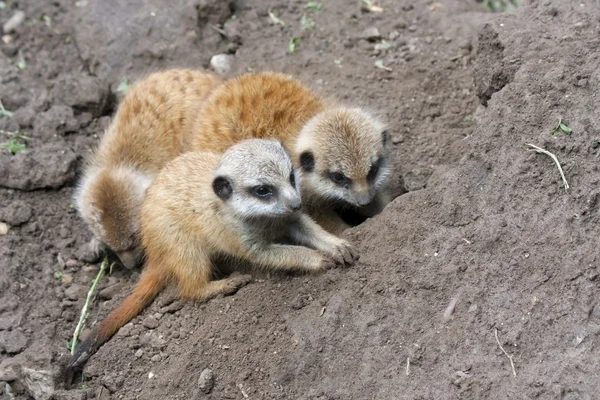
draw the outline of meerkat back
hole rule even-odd
[[[252,138],[282,140],[288,149],[293,149],[297,137],[304,124],[324,107],[324,101],[299,81],[285,74],[270,72],[245,74],[229,80],[211,93],[206,102],[202,104],[190,127],[191,147],[196,151],[211,151],[222,153],[230,146],[242,140]]]
[[[176,69],[152,74],[132,87],[119,106],[114,118],[101,140],[97,149],[89,159],[75,196],[78,210],[94,234],[95,241],[106,245],[118,255],[124,265],[129,268],[138,264],[142,255],[139,243],[139,214],[146,190],[164,165],[185,150],[186,140],[185,135],[188,122],[193,113],[189,111],[203,101],[221,82],[217,76],[199,71]]]

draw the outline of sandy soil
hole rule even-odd
[[[532,0],[512,14],[493,13],[475,0],[422,1],[381,0],[382,13],[361,11],[358,1],[327,0],[319,11],[306,7],[307,1],[248,0],[244,1],[199,0],[104,0],[8,0],[0,11],[2,25],[21,9],[25,20],[0,43],[0,101],[13,116],[0,115],[1,143],[9,139],[7,132],[21,131],[30,138],[27,149],[14,155],[0,151],[0,219],[9,230],[0,239],[0,399],[97,399],[593,399],[599,396],[600,272],[597,251],[600,215],[598,160],[600,155],[600,104],[596,96],[600,83],[600,9],[594,1]],[[236,294],[201,304],[168,301],[165,295],[124,328],[90,360],[83,375],[69,388],[62,381],[61,366],[69,356],[67,346],[99,262],[85,247],[91,235],[72,207],[71,198],[83,158],[96,143],[117,105],[119,83],[161,68],[179,66],[208,68],[212,55],[231,54],[230,76],[250,70],[271,69],[294,73],[311,86],[349,102],[380,111],[391,125],[396,198],[383,213],[346,233],[362,254],[356,267],[329,271],[321,276],[259,276]],[[126,295],[139,273],[116,268],[102,280],[90,312],[90,324],[101,319]],[[570,187],[567,191],[552,158],[527,150],[530,142],[557,155]],[[573,133],[551,132],[561,118]],[[271,22],[269,8],[285,22],[285,27]],[[301,37],[293,54],[287,49],[291,37]],[[302,16],[315,23],[313,29],[302,30]],[[379,59],[390,71],[375,67]]]

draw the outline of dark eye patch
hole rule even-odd
[[[374,181],[377,176],[378,173],[382,164],[383,164],[383,157],[380,156],[372,165],[368,173],[367,178],[368,181]]]
[[[338,172],[329,172],[328,175],[329,179],[337,185],[340,186],[348,186],[351,182],[352,181],[343,174],[344,173]]]
[[[300,164],[303,170],[307,172],[312,172],[314,169],[315,165],[315,161],[313,153],[309,151],[306,151],[300,154]]]
[[[291,186],[295,188],[296,186],[296,181],[294,171],[292,171],[290,175],[290,182]]]

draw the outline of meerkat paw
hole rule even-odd
[[[342,265],[353,265],[359,258],[359,254],[349,242],[344,240],[341,240],[333,246],[332,250],[328,254],[337,264]]]
[[[227,284],[223,291],[223,294],[226,295],[234,294],[236,292],[242,287],[248,284],[252,279],[252,275],[235,275],[227,279]]]

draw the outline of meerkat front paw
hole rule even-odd
[[[335,242],[327,252],[327,253],[337,264],[342,265],[353,265],[359,258],[359,254],[348,241],[340,239]]]

